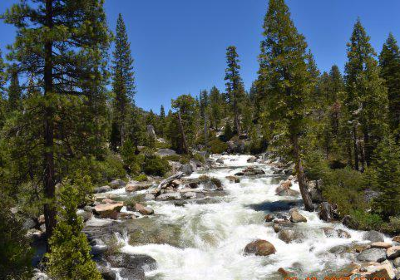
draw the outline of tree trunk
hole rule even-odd
[[[300,153],[300,148],[298,142],[298,137],[297,135],[293,135],[291,136],[291,140],[293,147],[293,154],[295,162],[295,167],[300,190],[305,207],[306,211],[314,211],[314,208],[310,194],[309,194],[305,176]]]
[[[207,119],[207,115],[205,112],[204,117],[204,145],[207,146],[208,138],[208,132]]]
[[[239,117],[238,108],[237,102],[236,101],[234,107],[234,112],[235,116],[234,117],[235,125],[235,129],[238,135],[242,134],[241,133],[241,130]]]
[[[353,136],[354,154],[354,169],[358,171],[359,169],[359,155],[358,151],[357,136],[357,129],[355,124],[353,127]]]
[[[44,176],[43,180],[44,188],[44,192],[46,200],[44,207],[45,225],[46,225],[47,241],[51,237],[56,224],[56,209],[54,200],[55,198],[55,176],[54,153],[54,111],[51,104],[47,103],[45,109],[44,130]],[[52,42],[47,42],[45,45],[45,55],[44,78],[44,93],[45,99],[49,99],[53,93],[53,64],[52,59],[53,46]],[[53,26],[53,0],[46,0],[46,27],[47,25],[51,30]]]
[[[180,130],[183,143],[183,150],[185,154],[189,154],[189,151],[188,147],[186,137],[184,130],[184,128],[182,122],[180,111],[178,111],[178,115],[179,123]]]

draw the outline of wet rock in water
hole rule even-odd
[[[157,267],[157,263],[155,259],[149,256],[145,255],[137,254],[139,255],[131,255],[123,253],[116,253],[118,254],[106,256],[106,260],[109,262],[112,267],[117,268],[122,268],[135,269],[139,268],[145,271],[151,271],[156,269]]]
[[[180,167],[180,171],[187,175],[191,175],[195,170],[191,164],[185,164]]]
[[[147,189],[153,186],[153,183],[151,182],[129,182],[125,187],[125,191],[128,192],[134,192]]]
[[[290,212],[290,221],[293,223],[300,223],[307,222],[307,220],[304,216],[299,213],[298,209],[292,209]]]
[[[119,273],[121,277],[125,280],[144,280],[146,279],[144,270],[139,268],[137,269],[130,269],[122,268]]]
[[[135,206],[135,210],[141,214],[144,215],[150,215],[154,214],[154,210],[152,208],[143,206],[142,204],[138,203],[136,203]]]
[[[388,260],[389,259],[394,259],[400,257],[400,246],[396,246],[388,248],[386,252]]]
[[[197,197],[197,194],[194,192],[186,192],[182,194],[183,198],[188,199],[193,199]]]
[[[382,234],[374,230],[373,230],[366,232],[363,236],[363,240],[368,240],[372,242],[384,242],[384,239]]]
[[[231,183],[240,183],[240,178],[236,176],[226,176],[226,180],[227,178],[230,182]]]
[[[305,235],[296,229],[282,229],[279,231],[278,238],[280,239],[286,243],[290,243],[294,241],[301,241],[304,237],[305,239]]]
[[[248,158],[247,162],[249,163],[253,163],[257,161],[257,158],[255,156],[251,156],[253,157]]]
[[[264,217],[266,223],[267,222],[272,222],[274,220],[274,216],[272,214],[268,214]]]
[[[296,191],[291,189],[285,189],[280,192],[276,194],[279,196],[298,196],[299,194],[300,193]]]
[[[371,247],[374,248],[388,249],[388,248],[392,247],[392,244],[384,242],[375,242],[371,244]]]
[[[348,252],[349,250],[349,248],[347,246],[343,245],[337,245],[339,246],[335,246],[330,249],[329,252],[336,255],[340,255]]]
[[[397,257],[397,258],[393,260],[393,265],[397,268],[399,268],[400,266],[400,257]]]
[[[116,179],[109,183],[109,185],[112,189],[116,189],[125,187],[126,186],[126,182],[120,179]]]
[[[386,258],[386,249],[372,248],[371,249],[367,249],[362,252],[357,256],[357,260],[367,262],[381,262],[385,260]]]
[[[223,164],[224,164],[224,160],[222,158],[218,158],[216,161],[216,163]]]
[[[325,234],[326,237],[333,237],[344,238],[348,239],[352,237],[351,236],[347,231],[340,229],[336,229],[329,227],[327,228],[323,228],[323,230]]]
[[[94,193],[103,193],[111,191],[113,189],[110,186],[106,185],[107,186],[98,187],[94,189]]]
[[[389,280],[395,279],[396,275],[396,272],[391,262],[387,261],[385,261],[380,264],[376,265],[372,265],[362,268],[361,278],[364,279],[384,279]]]
[[[264,175],[265,173],[265,171],[257,167],[251,166],[249,167],[248,167],[242,171],[235,174],[235,176],[249,176]]]
[[[284,190],[289,189],[292,185],[292,181],[290,180],[285,180],[287,181],[282,182],[278,188],[276,189],[276,193],[280,193],[281,192]]]
[[[274,246],[269,242],[265,240],[257,240],[250,243],[245,247],[244,251],[246,255],[266,256],[277,253],[276,252],[276,250]]]
[[[393,243],[394,242],[396,242],[400,243],[400,236],[396,236],[392,238]]]
[[[95,206],[94,211],[94,212],[102,218],[115,218],[115,215],[119,213],[123,206],[123,202],[114,202],[116,203],[108,204],[100,204]]]
[[[97,266],[97,268],[101,275],[104,280],[115,280],[117,279],[117,275],[116,272],[107,267],[103,266]]]
[[[93,213],[92,212],[82,211],[78,213],[78,216],[82,217],[84,222],[88,221],[89,220],[93,217]]]
[[[333,221],[336,217],[335,211],[333,206],[327,202],[323,202],[320,206],[320,210],[319,215],[320,219],[328,222]]]
[[[146,194],[145,195],[144,200],[147,201],[155,200],[156,198],[156,196],[154,194],[148,193]]]
[[[350,239],[351,237],[350,233],[347,232],[347,231],[340,229],[338,229],[337,232],[338,237],[341,238]]]
[[[178,192],[173,192],[171,193],[165,193],[158,196],[156,198],[157,201],[161,201],[174,200],[180,200],[182,198],[180,193]]]
[[[277,233],[281,230],[281,226],[278,224],[274,224],[273,227],[275,233]]]

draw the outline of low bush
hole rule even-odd
[[[223,142],[222,141],[218,139],[215,139],[209,142],[210,150],[212,154],[220,154],[224,152],[228,149],[228,144]]]
[[[170,167],[168,161],[165,159],[155,155],[151,155],[145,157],[143,165],[143,170],[146,174],[158,176],[164,176],[166,172],[170,171]]]
[[[136,176],[133,178],[134,180],[140,182],[144,182],[148,180],[148,177],[144,174],[140,174]]]

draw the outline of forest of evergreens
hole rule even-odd
[[[391,33],[378,55],[374,49],[360,19],[356,19],[353,31],[342,51],[348,54],[343,74],[338,65],[333,65],[330,71],[321,73],[303,35],[296,29],[284,0],[270,0],[263,27],[263,39],[260,50],[258,78],[247,91],[241,77],[240,49],[227,45],[226,56],[225,88],[221,89],[208,85],[195,96],[184,94],[171,101],[171,109],[167,113],[162,105],[159,114],[139,108],[135,103],[135,65],[123,17],[119,16],[115,32],[108,27],[102,0],[33,0],[14,5],[2,15],[2,20],[16,28],[15,42],[0,54],[0,193],[0,279],[28,279],[32,274],[30,244],[24,223],[29,219],[35,219],[44,214],[48,251],[44,263],[47,272],[55,279],[102,279],[91,258],[88,241],[82,231],[83,223],[76,210],[86,204],[94,189],[115,179],[136,178],[139,182],[148,175],[164,177],[172,171],[167,159],[173,159],[186,163],[192,158],[205,162],[204,154],[217,153],[267,154],[293,164],[306,210],[314,211],[315,205],[308,190],[309,183],[315,180],[324,200],[337,206],[339,218],[346,218],[348,227],[367,230],[373,229],[390,234],[400,234],[400,48]],[[155,153],[159,148],[176,150],[177,155],[162,158]],[[364,198],[367,192],[375,195],[367,204]]]

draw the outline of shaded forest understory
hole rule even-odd
[[[226,48],[225,89],[211,87],[195,96],[184,94],[171,101],[171,109],[167,113],[162,105],[159,114],[145,111],[135,105],[135,80],[134,63],[123,17],[119,16],[115,35],[108,28],[102,0],[65,1],[61,0],[40,0],[22,2],[13,6],[2,15],[2,20],[16,27],[16,39],[5,56],[0,53],[0,130],[0,188],[2,196],[0,203],[0,279],[30,279],[33,269],[31,243],[35,232],[46,240],[48,251],[41,266],[53,279],[102,279],[90,254],[90,245],[83,231],[84,223],[77,210],[96,203],[93,197],[94,192],[116,180],[146,182],[155,179],[160,181],[179,172],[192,173],[195,165],[207,165],[209,154],[253,154],[268,158],[290,167],[288,172],[296,176],[305,210],[318,211],[322,202],[335,219],[354,229],[379,231],[392,235],[400,234],[400,51],[395,38],[391,33],[378,56],[360,20],[356,21],[346,49],[348,59],[343,74],[335,64],[329,72],[320,72],[303,35],[299,33],[291,19],[289,9],[283,0],[270,0],[263,27],[263,39],[260,50],[258,78],[247,91],[241,78],[239,52],[234,45]],[[112,42],[115,47],[109,55]]]

